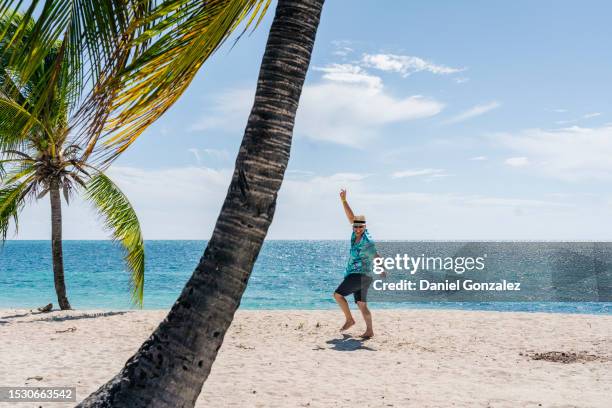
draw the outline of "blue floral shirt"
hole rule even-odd
[[[366,228],[359,242],[355,244],[356,234],[353,232],[351,236],[351,245],[348,263],[345,272],[345,276],[354,273],[370,275],[372,274],[372,262],[377,253],[375,245]]]

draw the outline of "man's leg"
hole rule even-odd
[[[366,331],[359,337],[368,338],[373,337],[372,317],[371,313],[367,305],[367,302],[363,301],[356,301],[357,304],[361,312],[366,324]]]
[[[355,320],[354,320],[349,307],[348,303],[344,297],[339,293],[335,291],[334,296],[336,301],[345,315],[346,320],[344,324],[340,330],[342,331],[346,330],[355,324]]]

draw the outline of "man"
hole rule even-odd
[[[342,189],[339,193],[345,213],[349,221],[352,225],[353,231],[351,237],[351,245],[348,263],[345,272],[345,276],[343,281],[334,292],[334,297],[344,314],[346,320],[340,331],[346,330],[356,323],[352,316],[345,296],[352,294],[357,305],[362,314],[366,324],[366,330],[360,337],[367,339],[371,338],[374,334],[372,324],[372,316],[367,304],[367,294],[368,288],[372,281],[370,276],[372,269],[372,260],[378,256],[374,243],[371,239],[366,228],[366,223],[365,216],[361,215],[355,216],[348,203],[346,197],[346,190]]]

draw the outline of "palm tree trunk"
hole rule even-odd
[[[289,159],[294,121],[303,84],[310,60],[324,0],[279,0],[262,61],[254,103],[238,155],[231,183],[212,236],[198,266],[166,318],[117,375],[81,403],[80,407],[193,407],[233,318],[274,214],[277,195]]]
[[[59,189],[59,185],[57,181],[52,181],[50,188],[51,220],[51,235],[52,257],[54,277],[54,283],[59,305],[62,311],[72,309],[66,296],[66,290],[64,278],[63,256],[62,243],[62,224],[61,201]]]

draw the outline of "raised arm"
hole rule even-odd
[[[352,224],[354,220],[354,216],[353,212],[348,203],[346,197],[346,191],[347,190],[343,189],[340,192],[340,196],[345,213],[350,224],[351,223]]]

